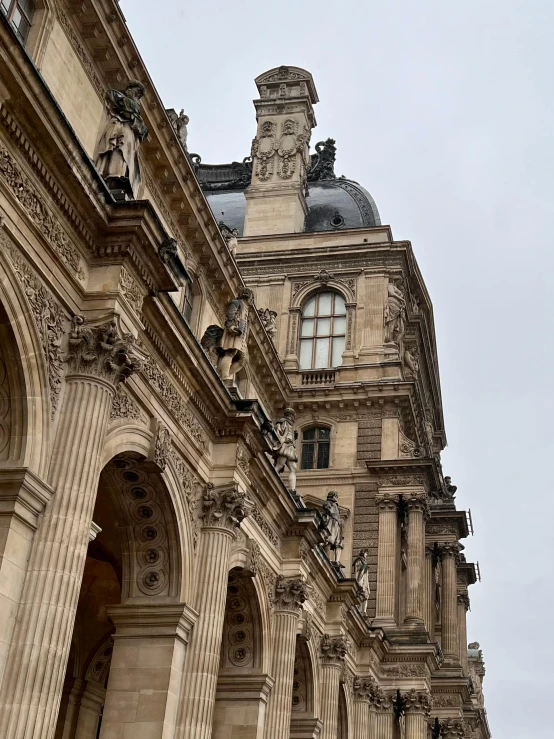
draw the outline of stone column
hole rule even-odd
[[[54,733],[90,533],[100,471],[101,456],[115,384],[139,368],[139,362],[130,353],[134,341],[130,335],[120,336],[115,320],[99,326],[90,326],[79,316],[74,319],[69,341],[68,370],[63,406],[60,413],[49,473],[49,481],[54,493],[45,510],[36,532],[30,556],[18,615],[7,660],[6,674],[0,695],[0,735],[5,739],[51,739]]]
[[[116,628],[100,734],[100,739],[109,739],[114,736],[124,735],[146,736],[150,739],[169,739],[174,736],[178,704],[183,676],[186,646],[197,614],[184,604],[158,604],[148,605],[123,604],[109,607],[108,614]]]
[[[470,606],[470,601],[467,593],[459,593],[457,597],[458,607],[458,629],[459,651],[459,655],[464,675],[469,675],[469,670],[467,648],[467,612]]]
[[[353,735],[352,739],[366,739],[369,735],[371,723],[370,708],[370,701],[374,685],[374,679],[355,677],[352,688],[353,706]]]
[[[441,642],[442,650],[446,661],[452,663],[459,664],[458,630],[457,615],[457,559],[462,546],[457,542],[441,544],[440,549],[440,555],[442,559],[442,578],[443,582],[442,595],[442,609]]]
[[[370,700],[370,729],[368,739],[393,739],[394,731],[394,719],[391,700],[389,696],[385,695],[380,687],[374,686]]]
[[[237,528],[253,507],[251,502],[234,484],[215,488],[211,484],[207,487],[202,504],[203,527],[200,542],[197,566],[197,584],[196,609],[199,615],[193,630],[189,646],[182,692],[178,736],[185,739],[209,739],[211,734],[220,658],[220,653],[227,589],[230,549]]]
[[[427,739],[428,733],[428,719],[430,714],[431,702],[429,694],[425,692],[419,692],[413,689],[408,693],[403,695],[405,715],[405,739]]]
[[[408,509],[407,576],[407,591],[405,624],[410,626],[423,628],[424,624],[423,593],[423,582],[425,559],[425,528],[424,523],[425,517],[428,512],[428,507],[425,494],[411,494],[405,501]]]
[[[321,638],[320,651],[322,662],[320,676],[321,685],[320,702],[320,715],[323,725],[319,739],[336,739],[338,727],[339,680],[344,661],[350,646],[349,640],[342,636],[333,638],[326,634]]]
[[[434,630],[435,592],[434,567],[434,548],[431,546],[425,546],[424,576],[423,597],[423,605],[424,621],[425,627],[429,634],[431,641],[434,641]]]
[[[374,622],[375,626],[387,625],[391,626],[395,624],[396,577],[397,565],[398,517],[397,513],[399,500],[399,495],[384,493],[380,493],[375,497],[379,512],[378,559],[376,605],[376,617]]]
[[[272,676],[275,682],[269,698],[265,728],[265,738],[270,739],[289,739],[292,704],[294,667],[298,621],[302,606],[308,597],[307,585],[301,580],[279,577],[276,584],[274,602],[272,657]]]

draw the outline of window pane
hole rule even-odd
[[[334,313],[337,314],[345,314],[346,311],[344,299],[341,295],[335,294],[335,298]]]
[[[323,293],[319,295],[318,311],[318,315],[323,315],[323,316],[331,314],[331,305],[332,293]]]
[[[312,367],[312,352],[313,340],[303,340],[300,344],[300,352],[299,363],[301,369],[308,369]]]
[[[332,360],[331,367],[337,367],[342,365],[342,354],[344,350],[345,342],[344,336],[343,337],[333,339]]]
[[[34,3],[30,0],[19,0],[18,5],[22,10],[29,20],[32,20],[32,17],[34,9]]]
[[[321,440],[328,440],[330,436],[330,429],[328,428],[319,428],[318,430],[317,428],[318,434],[318,439]]]
[[[303,440],[314,440],[315,438],[316,433],[317,429],[313,428],[309,429],[308,429],[303,432]]]
[[[325,319],[318,319],[317,324],[317,336],[326,336],[330,335],[331,321],[330,317]]]
[[[0,9],[6,14],[7,14],[9,7],[9,0],[0,0]]]
[[[329,344],[330,340],[328,337],[324,339],[316,339],[316,350],[315,357],[314,368],[324,368],[329,366]]]
[[[313,469],[314,465],[314,461],[315,443],[304,443],[302,446],[301,469]]]
[[[305,316],[310,317],[315,315],[315,297],[313,297],[306,303],[304,307],[303,314]]]
[[[330,446],[328,442],[321,442],[318,444],[317,463],[317,469],[329,468],[329,450]]]
[[[193,308],[192,303],[188,302],[188,300],[186,300],[184,305],[183,312],[184,317],[187,323],[191,323],[190,322],[192,315]]]
[[[301,336],[309,336],[309,337],[313,336],[314,328],[314,319],[304,320],[303,319],[301,329]]]
[[[341,317],[339,318],[334,318],[333,323],[333,334],[345,334],[346,326],[346,317]]]

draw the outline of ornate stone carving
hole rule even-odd
[[[307,585],[303,580],[297,579],[286,579],[280,575],[276,579],[275,590],[273,601],[274,607],[278,610],[282,610],[298,612],[302,609],[303,605],[309,596]]]
[[[267,308],[265,309],[258,309],[258,313],[260,317],[260,319],[272,341],[276,338],[277,330],[276,321],[277,313],[274,311]]]
[[[381,510],[397,510],[399,505],[400,497],[399,495],[388,493],[379,493],[375,496],[375,500],[377,507]]]
[[[334,665],[341,666],[350,650],[351,645],[349,640],[345,636],[333,637],[325,633],[320,640],[320,655],[323,664]]]
[[[207,448],[207,441],[206,436],[201,426],[192,412],[187,406],[186,402],[175,388],[173,384],[163,372],[153,358],[149,356],[145,361],[142,368],[142,372],[148,381],[174,416],[175,418],[194,440],[203,451]]]
[[[404,367],[404,371],[406,378],[412,378],[416,377],[419,371],[419,349],[416,343],[412,345],[406,345],[404,348],[403,361]]]
[[[432,696],[433,708],[458,707],[460,704],[460,697],[456,694],[435,694]]]
[[[465,739],[466,735],[466,725],[464,721],[458,718],[454,718],[450,719],[447,719],[440,722],[441,730],[441,739]]]
[[[259,565],[259,571],[262,578],[270,607],[273,608],[274,602],[275,586],[277,579],[277,575],[262,558]]]
[[[264,121],[260,128],[259,135],[252,140],[251,157],[256,163],[256,176],[263,182],[269,180],[272,175],[274,170],[273,166],[274,152],[277,147],[276,138],[277,124],[271,121]]]
[[[353,681],[352,688],[353,699],[360,701],[370,701],[375,688],[375,680],[369,676],[369,678],[355,677]]]
[[[143,417],[139,407],[126,391],[124,390],[122,385],[118,384],[115,391],[110,412],[110,420],[124,419],[139,420],[143,420]]]
[[[201,516],[204,526],[221,528],[236,531],[243,519],[249,515],[253,504],[244,492],[240,491],[236,485],[226,486],[215,488],[210,482],[205,489],[202,504]]]
[[[371,708],[378,711],[389,711],[391,708],[391,697],[384,693],[384,692],[378,685],[374,684],[372,691],[371,691],[369,700]]]
[[[4,146],[0,143],[0,176],[36,227],[60,259],[73,275],[80,279],[84,279],[84,272],[81,265],[81,258],[78,251],[71,241],[55,215],[11,154]]]
[[[123,381],[133,373],[141,369],[141,361],[133,351],[135,344],[135,338],[130,334],[121,334],[116,320],[112,319],[98,326],[90,325],[83,316],[73,316],[69,340],[69,351],[66,359],[71,373],[95,375],[104,379],[114,384]]]
[[[338,502],[338,493],[335,491],[330,491],[327,495],[327,499],[323,504],[319,529],[323,536],[325,545],[330,551],[334,552],[334,560],[336,564],[340,564],[340,558],[344,544],[343,529]]]
[[[47,368],[52,416],[57,408],[63,375],[62,337],[68,322],[64,312],[59,304],[36,276],[13,244],[0,233],[0,246],[8,253],[15,272],[24,289],[39,334],[45,357]]]
[[[362,549],[354,560],[353,565],[353,574],[359,589],[359,594],[360,604],[359,608],[361,613],[365,616],[367,609],[368,602],[371,591],[369,584],[369,565],[367,560],[368,550],[366,549]]]
[[[176,239],[172,237],[166,237],[162,242],[159,247],[158,252],[161,260],[164,264],[168,264],[174,259],[178,256],[178,243]]]
[[[459,593],[457,596],[457,600],[459,604],[463,605],[467,612],[470,608],[470,599],[468,594],[466,593]]]
[[[292,408],[286,408],[283,412],[283,416],[275,421],[275,431],[280,441],[280,445],[272,451],[276,472],[280,473],[288,469],[288,478],[289,490],[295,493],[296,487],[296,473],[298,460],[295,444],[298,434],[294,429],[294,425],[296,417],[295,412]]]
[[[301,160],[305,168],[307,164],[307,147],[310,136],[309,130],[305,128],[303,132],[299,134],[299,122],[293,119],[286,119],[282,125],[282,134],[275,147],[278,155],[277,170],[277,176],[281,179],[291,179],[296,169],[296,153],[302,154]]]
[[[222,220],[218,224],[222,236],[229,250],[233,257],[237,256],[236,255],[238,242],[238,238],[239,234],[238,229],[229,227]]]
[[[217,369],[223,380],[231,380],[238,371],[244,367],[248,360],[247,344],[249,324],[249,312],[253,305],[253,292],[248,288],[241,288],[236,298],[229,302],[226,307],[225,328],[211,324],[206,330],[201,340],[201,344],[213,364]]]
[[[423,451],[418,447],[416,443],[407,437],[401,428],[399,431],[399,458],[418,458],[423,455]]]
[[[419,692],[412,688],[409,692],[403,694],[402,697],[404,701],[404,709],[406,712],[421,713],[429,717],[432,705],[430,694],[426,692]]]
[[[335,139],[329,138],[325,141],[318,142],[315,146],[315,154],[311,155],[311,163],[307,178],[309,182],[325,180],[332,180],[336,179],[334,168],[336,157]]]
[[[250,460],[250,454],[248,450],[243,442],[238,442],[236,450],[236,463],[239,468],[247,475],[249,474]]]
[[[105,99],[107,122],[98,144],[95,156],[95,165],[110,190],[124,193],[122,198],[136,199],[142,178],[138,158],[138,148],[149,133],[140,113],[140,101],[145,91],[144,84],[132,79],[123,92],[111,89],[106,92]]]
[[[405,476],[397,476],[385,478],[380,478],[378,482],[378,487],[415,486],[423,486],[425,483],[425,478],[422,476],[414,476],[407,475]]]
[[[187,150],[187,141],[188,133],[187,126],[190,120],[182,108],[179,114],[173,109],[168,109],[167,112],[169,119],[178,139],[186,152]]]
[[[229,668],[249,668],[253,667],[255,646],[254,637],[254,621],[249,593],[245,586],[245,579],[234,572],[230,572],[228,579],[227,596],[223,629],[222,659],[221,666]]]
[[[446,493],[448,498],[454,499],[457,490],[457,486],[453,485],[451,482],[451,476],[445,476],[444,479]]]
[[[194,550],[196,549],[199,535],[199,519],[198,514],[201,486],[200,482],[196,476],[189,468],[174,448],[170,448],[169,457],[179,478],[186,503],[192,533]]]
[[[159,424],[157,430],[154,447],[153,461],[158,466],[161,471],[165,470],[169,458],[171,447],[171,436],[168,428],[164,424]]]
[[[428,673],[425,665],[419,664],[398,664],[394,665],[383,665],[381,668],[381,674],[385,677],[396,677],[400,678],[407,677],[405,678],[414,677],[426,677]]]
[[[255,503],[250,513],[255,522],[256,521],[261,530],[269,540],[275,547],[279,547],[280,541],[277,534],[265,519],[258,506]]]
[[[457,542],[447,542],[445,543],[441,543],[438,548],[441,559],[452,558],[458,559],[459,556],[464,547],[461,543]]]
[[[140,314],[142,308],[143,296],[139,286],[131,274],[123,267],[121,270],[119,285],[121,292],[131,307],[136,313]]]
[[[392,281],[388,285],[387,299],[385,304],[384,317],[384,326],[385,330],[384,339],[385,343],[390,343],[398,345],[404,336],[406,316],[406,305],[404,296],[400,284]]]

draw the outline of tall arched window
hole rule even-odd
[[[27,40],[31,26],[35,9],[34,0],[0,0],[0,8],[7,17],[20,40],[24,45]]]
[[[340,294],[333,292],[320,292],[306,302],[302,314],[301,332],[299,357],[301,369],[315,369],[336,367],[342,365],[342,355],[345,346],[346,312],[344,299]]]

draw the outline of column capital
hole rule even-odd
[[[207,483],[202,501],[201,517],[205,528],[214,528],[225,529],[233,533],[239,527],[241,522],[249,515],[253,507],[253,503],[247,496],[245,492],[240,491],[236,484],[224,485],[216,487],[211,483]]]
[[[381,510],[397,510],[399,503],[400,499],[400,495],[386,492],[376,493],[375,499],[377,507]]]
[[[466,593],[458,593],[457,597],[457,601],[459,605],[460,604],[464,606],[466,612],[470,609],[470,599],[468,594]]]
[[[428,692],[418,691],[412,688],[409,692],[402,694],[405,712],[418,713],[429,717],[432,705],[430,694]]]
[[[276,582],[273,603],[276,611],[287,611],[295,613],[299,613],[302,609],[303,605],[309,596],[307,584],[302,579],[285,579],[282,575],[278,575]]]
[[[370,701],[374,690],[376,686],[375,680],[371,677],[360,677],[356,676],[353,681],[352,688],[352,695],[354,700],[368,702]]]
[[[375,683],[370,696],[370,708],[376,711],[387,712],[392,710],[392,703],[391,696],[385,694],[383,690]]]
[[[84,316],[76,315],[72,319],[68,342],[68,353],[66,357],[69,373],[94,376],[115,385],[122,381],[141,368],[142,362],[135,350],[135,337],[131,334],[121,332],[117,315],[96,324],[90,324]]]
[[[108,615],[116,628],[115,636],[119,639],[125,638],[132,639],[143,636],[147,632],[150,638],[171,636],[180,639],[184,644],[188,643],[191,630],[198,617],[198,613],[185,603],[158,604],[150,606],[130,604],[120,604],[109,606]]]
[[[446,542],[438,544],[438,550],[439,556],[443,559],[454,558],[452,559],[458,560],[460,553],[463,551],[464,547],[460,542],[456,541],[457,542]]]
[[[466,726],[464,720],[457,718],[453,718],[451,719],[447,719],[440,722],[441,732],[440,736],[444,739],[465,739],[466,735]]]
[[[320,647],[320,654],[323,664],[341,667],[350,649],[350,642],[345,636],[333,637],[325,633],[321,638]]]
[[[430,510],[426,493],[412,493],[403,496],[403,503],[408,512],[408,513],[415,512],[421,512],[426,520],[430,517]]]

